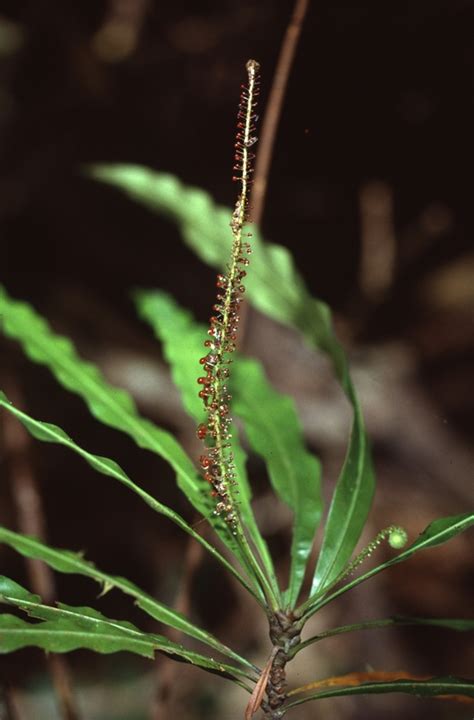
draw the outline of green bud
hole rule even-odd
[[[399,527],[394,527],[391,531],[388,538],[389,545],[394,549],[399,549],[403,548],[406,544],[408,539],[407,532],[403,528]]]

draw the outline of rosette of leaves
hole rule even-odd
[[[411,544],[389,560],[353,577],[345,573],[357,565],[352,557],[370,507],[373,483],[367,440],[343,355],[328,326],[316,324],[324,350],[337,348],[334,359],[345,388],[354,401],[355,418],[346,461],[342,469],[324,525],[323,539],[309,592],[300,595],[322,510],[319,461],[306,448],[293,401],[277,392],[267,380],[258,361],[236,356],[233,368],[233,414],[240,419],[249,447],[265,461],[272,489],[293,513],[290,573],[287,586],[281,586],[268,547],[258,528],[252,509],[251,487],[246,474],[244,451],[235,438],[234,455],[239,488],[238,503],[247,543],[244,550],[224,521],[215,513],[208,486],[174,436],[141,416],[128,393],[107,383],[98,368],[79,357],[70,340],[57,335],[30,305],[14,300],[2,289],[0,303],[4,335],[18,341],[30,359],[47,367],[65,389],[82,397],[94,419],[130,436],[139,446],[164,458],[175,471],[178,487],[212,527],[217,541],[206,539],[179,514],[146,491],[113,460],[89,452],[56,425],[36,419],[11,404],[2,392],[0,406],[16,417],[37,440],[63,445],[88,463],[94,470],[120,482],[128,491],[136,494],[160,517],[174,523],[225,568],[254,597],[257,611],[267,615],[273,647],[268,667],[261,669],[204,629],[123,578],[108,574],[78,553],[46,546],[40,540],[0,527],[0,541],[28,557],[40,559],[58,572],[80,574],[95,580],[104,590],[113,588],[132,597],[143,612],[167,626],[183,633],[182,645],[161,635],[145,632],[125,621],[108,618],[91,607],[49,606],[7,577],[0,580],[0,601],[25,615],[25,619],[7,612],[0,617],[0,651],[9,652],[27,646],[37,646],[51,652],[68,652],[80,647],[105,654],[122,650],[152,657],[157,651],[224,677],[251,694],[245,716],[250,717],[261,706],[268,718],[281,717],[300,703],[337,695],[400,692],[423,695],[474,696],[474,682],[460,678],[404,677],[381,674],[345,676],[299,688],[276,687],[275,660],[280,660],[280,669],[308,645],[335,634],[399,624],[429,625],[463,631],[474,629],[472,620],[407,618],[397,617],[327,629],[316,637],[301,639],[306,620],[328,603],[360,583],[419,552],[445,542],[474,525],[474,512],[434,520]],[[140,316],[152,325],[171,367],[174,381],[181,392],[184,408],[198,423],[203,421],[203,408],[193,381],[205,331],[165,293],[141,291],[134,296]],[[200,642],[200,651],[186,647],[186,637]],[[304,292],[301,284],[295,282],[288,292]],[[219,548],[219,541],[229,550],[225,556]],[[209,224],[217,218],[210,211]]]
[[[0,614],[0,651],[6,653],[31,645],[59,653],[82,648],[101,653],[127,651],[151,658],[158,652],[230,680],[250,694],[245,710],[246,720],[262,708],[267,720],[277,720],[302,703],[334,696],[400,692],[417,695],[474,697],[474,680],[450,677],[413,676],[406,673],[364,672],[316,681],[300,688],[287,688],[285,666],[307,646],[337,634],[402,624],[451,628],[454,632],[474,630],[474,620],[391,617],[328,629],[303,640],[304,623],[320,609],[354,587],[423,550],[445,543],[474,524],[474,512],[434,520],[407,548],[404,530],[394,525],[382,530],[372,542],[353,558],[370,509],[375,484],[366,429],[344,352],[333,333],[328,306],[311,297],[286,250],[263,242],[256,231],[252,241],[252,270],[246,281],[250,301],[263,313],[302,332],[308,342],[328,355],[354,412],[345,460],[324,523],[316,567],[309,566],[315,537],[323,516],[320,461],[307,450],[293,400],[273,389],[258,361],[235,354],[230,389],[223,385],[222,356],[216,369],[216,342],[201,364],[205,371],[200,399],[194,381],[206,331],[168,295],[158,291],[141,291],[134,295],[139,315],[152,326],[168,361],[186,412],[195,420],[203,437],[220,422],[216,416],[225,404],[225,419],[232,395],[232,412],[240,421],[249,449],[264,461],[272,489],[292,514],[289,576],[284,584],[276,574],[273,558],[253,514],[251,485],[246,472],[246,454],[233,431],[232,452],[212,453],[219,442],[230,440],[229,423],[224,419],[201,463],[217,495],[217,506],[208,484],[174,436],[141,415],[129,393],[108,383],[98,368],[78,355],[71,341],[57,334],[29,304],[12,299],[4,289],[0,289],[0,311],[3,334],[19,342],[29,359],[48,368],[59,383],[84,401],[94,420],[127,435],[140,447],[164,459],[174,471],[178,488],[212,529],[213,535],[206,539],[177,512],[142,487],[113,460],[87,451],[59,426],[39,420],[12,405],[4,393],[0,393],[0,408],[16,417],[36,440],[62,445],[83,459],[98,473],[118,481],[161,517],[175,524],[239,582],[255,601],[255,611],[267,617],[271,646],[266,667],[261,668],[203,628],[126,579],[105,572],[76,552],[51,547],[37,539],[0,526],[0,541],[28,558],[40,559],[59,573],[74,573],[93,579],[105,591],[113,588],[131,597],[143,613],[182,634],[183,644],[162,635],[146,632],[127,621],[109,618],[93,608],[57,604],[52,607],[8,577],[0,577],[0,602],[16,612]],[[96,177],[124,189],[129,195],[178,223],[184,240],[205,261],[225,272],[229,251],[228,234],[229,216],[234,240],[231,264],[221,282],[227,295],[217,307],[229,322],[225,337],[231,343],[236,314],[235,298],[242,295],[240,284],[243,260],[240,236],[246,216],[249,148],[253,143],[253,94],[248,92],[243,129],[237,147],[237,176],[243,187],[233,213],[215,206],[204,192],[183,186],[177,179],[138,167],[100,167],[92,171]],[[362,572],[360,566],[386,538],[398,554]],[[211,338],[220,339],[221,318],[213,316]],[[217,404],[209,414],[208,400]],[[231,466],[224,485],[220,481]]]

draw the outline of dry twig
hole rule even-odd
[[[269,172],[275,143],[276,135],[280,119],[288,81],[305,17],[309,6],[309,0],[296,0],[293,13],[283,39],[269,97],[263,117],[259,142],[259,148],[256,159],[252,189],[250,199],[251,219],[256,225],[260,225],[262,220],[266,196]],[[248,305],[244,304],[241,311],[240,330],[240,345],[243,345],[244,327],[247,321],[249,309]]]
[[[13,500],[16,508],[19,529],[22,533],[35,536],[44,542],[46,538],[46,526],[40,491],[34,475],[29,457],[30,453],[29,436],[21,425],[9,414],[5,414],[3,423],[4,441],[10,474]],[[63,720],[80,720],[72,689],[72,683],[68,666],[64,657],[47,653],[46,660]],[[32,590],[39,595],[46,604],[53,604],[56,598],[56,591],[53,573],[48,566],[39,560],[28,558],[26,564]],[[16,383],[11,377],[4,384],[7,394],[16,407],[22,405],[21,393]]]
[[[171,715],[171,707],[176,687],[176,680],[179,666],[174,660],[166,658],[160,658],[157,675],[157,687],[153,701],[152,720],[167,720]],[[191,538],[187,545],[183,573],[181,579],[179,591],[174,604],[174,609],[183,614],[188,614],[190,607],[190,594],[192,581],[195,573],[202,561],[203,550],[201,546]],[[168,637],[175,642],[180,642],[182,632],[171,628],[168,633]]]

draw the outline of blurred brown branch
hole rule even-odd
[[[179,669],[178,663],[169,658],[159,657],[156,678],[157,685],[154,697],[151,718],[155,720],[167,720],[172,713],[173,700],[176,694],[178,685],[177,680]],[[180,581],[179,591],[174,604],[174,610],[185,615],[189,614],[191,602],[190,598],[191,586],[194,575],[202,561],[203,553],[202,547],[192,537],[187,545],[182,575]],[[182,634],[178,630],[170,629],[167,636],[175,642],[179,642]]]
[[[92,40],[92,47],[97,57],[104,62],[111,63],[123,61],[133,53],[136,48],[149,5],[149,0],[108,0],[108,11],[105,21]]]
[[[19,529],[22,533],[35,536],[44,541],[46,537],[46,524],[40,491],[31,465],[29,436],[20,423],[8,413],[4,413],[3,420],[4,442],[10,475],[12,494],[17,515]],[[53,684],[62,718],[66,720],[79,720],[80,717],[73,694],[71,677],[65,657],[49,652],[46,656],[46,661]],[[29,558],[25,560],[32,590],[41,596],[43,603],[53,604],[56,598],[54,575],[48,566],[39,560]],[[10,400],[17,406],[23,406],[20,390],[15,380],[10,376],[5,379],[3,385]]]

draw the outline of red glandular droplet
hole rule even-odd
[[[201,455],[199,458],[199,462],[202,468],[205,469],[209,467],[211,462],[208,456],[204,455]]]
[[[207,428],[205,424],[201,423],[198,427],[196,432],[197,436],[200,440],[202,440],[206,437],[207,433]]]

